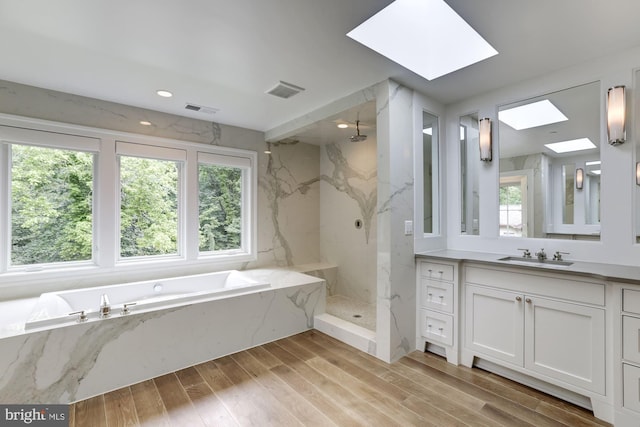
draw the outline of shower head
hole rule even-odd
[[[350,137],[350,141],[353,142],[359,142],[364,141],[367,139],[367,135],[361,135],[359,129],[359,120],[357,120],[356,123],[357,134]]]

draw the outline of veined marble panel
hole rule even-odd
[[[376,151],[377,147],[375,135],[369,135],[368,140],[356,143],[348,142],[329,144],[321,147],[320,204],[320,251],[322,259],[330,263],[338,265],[338,277],[335,294],[347,296],[369,304],[376,303],[376,275],[375,262],[377,250],[376,243],[376,221],[377,183]]]
[[[301,332],[313,327],[313,315],[324,312],[325,295],[324,282],[314,277],[284,270],[253,270],[248,272],[257,279],[269,281],[273,285],[272,289],[233,297],[153,312],[120,316],[42,331],[22,334],[0,340],[0,403],[68,403],[84,399],[225,355]]]
[[[413,350],[415,331],[416,297],[415,276],[415,263],[413,257],[413,236],[404,236],[404,221],[414,219],[413,208],[413,92],[391,80],[379,86],[377,101],[378,119],[378,197],[377,206],[378,230],[377,281],[377,357],[387,361],[394,361]]]

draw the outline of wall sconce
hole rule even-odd
[[[609,88],[607,94],[607,120],[608,140],[611,145],[618,145],[624,143],[626,139],[626,133],[625,124],[626,112],[625,85]]]
[[[479,120],[479,138],[480,160],[488,162],[492,161],[492,140],[491,123],[491,119],[487,118],[482,118],[484,119]]]
[[[583,189],[584,179],[584,170],[581,168],[577,168],[576,171],[576,180],[575,185],[576,183],[576,189],[581,190]]]
[[[636,185],[640,186],[640,162],[637,162],[636,165]]]

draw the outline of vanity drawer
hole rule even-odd
[[[640,319],[629,316],[622,316],[623,320],[623,359],[630,361],[640,363]]]
[[[640,314],[640,291],[633,290],[629,289],[623,289],[623,311],[638,314]]]
[[[431,341],[440,343],[449,346],[453,345],[453,317],[451,316],[438,313],[423,309],[420,311],[421,319],[422,336]]]
[[[421,270],[421,276],[433,279],[450,281],[454,281],[454,266],[445,264],[430,262],[421,262],[420,272]]]
[[[640,368],[632,365],[623,364],[623,404],[625,408],[639,412],[640,412]]]
[[[438,310],[449,313],[453,313],[453,283],[436,281],[428,279],[422,278],[422,289],[421,296],[422,294],[421,307]]]

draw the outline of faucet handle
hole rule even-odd
[[[122,312],[121,313],[122,315],[126,315],[130,313],[130,311],[129,307],[137,304],[136,302],[133,302],[129,303],[125,303],[123,306]]]
[[[531,254],[529,250],[530,249],[521,248],[516,249],[522,251],[523,251],[523,258],[531,258]]]
[[[69,313],[67,314],[70,315],[74,315],[78,314],[79,316],[77,320],[79,323],[87,321],[88,317],[84,310],[83,310],[75,312]]]
[[[558,261],[562,261],[563,260],[562,255],[567,255],[571,253],[567,252],[556,251],[554,254],[553,259],[554,260]]]

